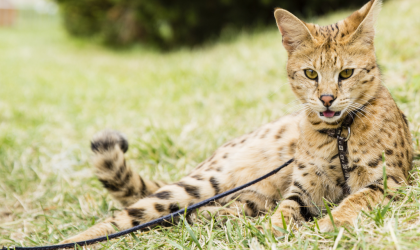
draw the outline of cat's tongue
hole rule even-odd
[[[326,110],[328,111],[324,111],[323,114],[325,117],[330,118],[334,116],[335,114],[335,112],[334,111]]]

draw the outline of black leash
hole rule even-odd
[[[81,242],[72,243],[57,245],[46,246],[36,247],[8,247],[10,248],[3,247],[2,250],[13,250],[11,249],[20,250],[45,250],[69,248],[74,248],[77,246],[84,246],[93,244],[99,242],[110,240],[151,226],[155,224],[170,220],[183,214],[204,206],[211,202],[212,202],[236,192],[254,184],[263,180],[275,174],[282,169],[292,163],[295,159],[291,159],[279,167],[268,173],[250,182],[227,191],[216,195],[210,198],[197,203],[185,209],[181,209],[175,212],[162,217],[140,225],[106,236],[104,236],[89,240]]]

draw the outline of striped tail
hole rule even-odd
[[[105,130],[96,134],[91,141],[91,148],[94,153],[93,164],[95,168],[95,172],[98,178],[113,197],[117,200],[125,207],[132,205],[140,199],[145,197],[153,193],[159,188],[166,184],[162,182],[155,182],[143,179],[139,174],[133,173],[132,169],[127,166],[125,161],[124,154],[128,149],[128,142],[124,135],[116,131],[110,130]]]

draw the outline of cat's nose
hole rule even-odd
[[[333,95],[322,95],[321,94],[320,99],[325,107],[330,107],[332,104],[334,100],[335,100]]]

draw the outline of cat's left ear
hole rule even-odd
[[[358,43],[361,45],[373,45],[375,33],[375,29],[374,26],[381,9],[382,4],[382,0],[372,0],[366,4],[359,10],[355,12],[350,16],[346,19],[344,21],[354,25],[354,27],[357,27],[352,35],[350,36],[349,43],[353,44]]]

